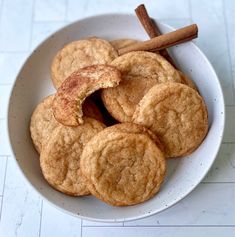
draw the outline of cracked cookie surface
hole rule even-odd
[[[208,116],[206,106],[204,100],[198,93],[198,92],[187,86],[179,83],[164,83],[152,87],[139,103],[133,116],[133,122],[145,126],[155,133],[164,145],[167,158],[168,157],[176,157],[183,156],[192,152],[200,145],[207,133],[208,129]]]
[[[72,42],[67,45],[58,52],[53,60],[51,67],[51,75],[52,81],[56,89],[58,89],[64,80],[74,72],[81,68],[92,65],[99,64],[108,64],[118,56],[116,51],[112,45],[107,41],[103,39],[94,37],[85,39]]]
[[[144,134],[148,136],[153,140],[160,150],[164,153],[164,147],[163,145],[157,136],[151,131],[145,127],[139,124],[132,123],[126,122],[128,123],[120,123],[106,128],[106,132],[110,131],[111,132],[123,132],[133,134]]]
[[[107,109],[111,114],[114,118],[121,122],[131,122],[132,117],[136,106],[143,97],[152,86],[159,83],[172,82],[182,82],[181,77],[176,69],[165,59],[161,56],[157,54],[149,52],[137,51],[125,54],[113,60],[111,64],[121,71],[122,75],[122,80],[119,86],[102,90],[102,99]]]
[[[43,143],[47,142],[48,139],[55,128],[60,124],[54,117],[52,109],[52,106],[54,95],[50,95],[44,99],[38,104],[33,113],[31,117],[30,126],[30,131],[32,140],[37,151],[40,153],[42,148]],[[82,108],[85,116],[91,117],[103,122],[103,117],[101,113],[93,101],[88,98],[84,103]]]
[[[106,65],[93,65],[81,69],[75,72],[66,79],[62,84],[58,90],[54,97],[52,108],[56,120],[66,126],[77,126],[83,123],[83,115],[82,106],[85,99],[94,92],[102,88],[115,87],[120,83],[121,79],[121,74],[119,70],[112,66]]]
[[[53,131],[59,124],[55,119],[53,115],[52,106],[54,95],[50,95],[44,99],[38,104],[33,113],[31,117],[30,126],[30,131],[32,140],[37,151],[40,153],[42,148],[43,143],[47,141],[50,135]]]
[[[51,135],[47,143],[43,148],[41,152],[40,159],[40,164],[43,174],[45,178],[51,186],[60,191],[69,195],[75,196],[88,195],[89,193],[87,188],[85,179],[81,173],[80,166],[80,157],[83,149],[85,145],[94,135],[103,130],[105,126],[101,123],[94,119],[90,118],[84,118],[84,124],[74,128],[66,127],[61,125],[56,128]]]
[[[149,135],[144,132],[140,132],[139,128],[131,128],[126,125],[120,125],[123,127],[118,127],[119,125],[115,125],[100,132],[87,143],[83,151],[81,158],[81,167],[83,175],[87,178],[87,184],[91,193],[98,198],[114,206],[121,206],[134,205],[145,201],[149,199],[159,191],[160,186],[164,179],[166,166],[164,156],[160,149],[156,145]],[[130,131],[133,129],[133,133]]]

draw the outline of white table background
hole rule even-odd
[[[5,237],[20,236],[18,237],[51,236],[61,237],[66,236],[86,237],[99,236],[125,237],[130,236],[140,237],[145,236],[207,236],[235,236],[235,123],[235,0],[154,0],[150,1],[124,0],[18,0],[0,0],[0,236]],[[113,224],[99,223],[82,220],[63,213],[42,200],[27,184],[16,167],[6,139],[6,116],[7,102],[16,73],[24,60],[39,42],[56,30],[72,21],[91,15],[102,13],[126,12],[132,13],[136,6],[144,2],[151,16],[176,27],[180,27],[195,21],[199,26],[199,37],[196,42],[208,57],[217,71],[223,87],[226,103],[227,117],[225,133],[222,146],[215,163],[207,176],[199,186],[189,195],[173,207],[161,213],[145,219],[129,222]]]

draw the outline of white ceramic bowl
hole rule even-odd
[[[131,15],[110,14],[91,17],[71,24],[63,28],[51,36],[40,45],[37,48],[26,61],[19,73],[16,79],[9,102],[8,121],[9,137],[13,151],[19,167],[28,181],[42,197],[60,209],[76,216],[92,220],[112,222],[132,220],[148,216],[161,211],[173,205],[190,193],[200,182],[207,173],[215,159],[220,146],[223,134],[225,116],[223,95],[219,81],[214,70],[209,62],[202,52],[192,43],[185,43],[175,47],[171,48],[171,53],[178,64],[181,70],[190,76],[196,84],[205,100],[208,108],[210,128],[207,137],[198,149],[191,155],[182,159],[172,160],[168,161],[168,170],[166,179],[159,193],[150,200],[142,204],[128,207],[112,207],[91,196],[76,198],[65,195],[51,188],[44,179],[41,172],[39,164],[39,156],[35,150],[31,141],[29,131],[29,123],[32,112],[41,99],[50,94],[55,92],[50,79],[50,67],[52,59],[58,50],[71,41],[90,36],[96,36],[105,38],[110,40],[120,38],[131,38],[144,40],[148,38],[135,16]],[[173,29],[165,24],[158,23],[162,32],[167,32]]]

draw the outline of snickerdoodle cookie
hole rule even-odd
[[[108,41],[98,38],[95,37],[76,41],[68,44],[57,53],[52,63],[51,68],[51,75],[52,81],[55,87],[55,88],[59,88],[63,81],[74,72],[81,68],[92,65],[99,64],[105,64],[109,63],[118,56],[116,51],[112,45]]]
[[[47,142],[48,138],[53,131],[59,124],[54,118],[52,110],[52,104],[54,96],[55,95],[51,95],[42,100],[42,102],[38,104],[32,115],[30,123],[30,129],[31,137],[35,147],[39,154],[41,151],[43,142]]]
[[[202,97],[193,89],[183,84],[177,83],[165,83],[153,86],[139,103],[133,116],[133,122],[145,126],[155,133],[164,145],[165,151],[167,157],[179,157],[191,153],[200,145],[207,133],[208,127],[208,116],[205,103]]]
[[[121,80],[121,74],[118,69],[112,66],[106,65],[93,65],[81,69],[75,72],[66,79],[59,88],[54,98],[52,107],[54,116],[56,120],[66,126],[77,126],[83,123],[83,119],[82,118],[83,114],[82,109],[82,105],[85,99],[91,94],[97,90],[103,88],[114,87],[118,85]]]
[[[87,178],[87,186],[91,193],[98,198],[114,206],[124,206],[137,204],[146,201],[159,191],[160,186],[164,179],[166,167],[164,155],[155,143],[146,132],[142,133],[135,129],[131,132],[132,128],[125,125],[118,128],[119,125],[115,125],[104,130],[95,135],[85,146],[81,158],[81,166],[82,174]]]
[[[151,131],[145,127],[139,124],[132,123],[128,122],[124,123],[120,123],[107,128],[106,127],[106,132],[110,131],[109,130],[109,128],[111,132],[116,131],[118,131],[127,133],[144,134],[149,136],[156,144],[161,150],[164,154],[164,147],[163,145],[157,136]]]
[[[82,152],[85,145],[93,136],[99,132],[104,128],[103,124],[94,119],[85,117],[83,124],[77,127],[66,127],[61,125],[56,128],[50,136],[50,138],[46,144],[43,148],[41,152],[40,159],[40,164],[43,174],[45,178],[51,186],[60,191],[67,194],[74,196],[86,195],[90,193],[89,192],[86,185],[86,179],[82,176],[80,168],[80,157]]]
[[[105,105],[107,109],[111,114],[114,118],[121,122],[130,122],[132,118],[136,106],[142,98],[152,86],[158,83],[173,82],[177,82],[181,83],[181,77],[178,72],[168,61],[158,54],[153,53],[149,52],[138,51],[136,52],[131,52],[123,55],[115,59],[111,64],[116,67],[121,71],[122,75],[122,81],[117,87],[113,88],[104,89],[102,92],[102,98]]]
[[[52,109],[52,106],[54,95],[49,95],[51,96],[46,97],[42,102],[38,104],[32,115],[30,123],[30,131],[32,140],[37,151],[40,153],[42,146],[43,143],[47,142],[48,139],[53,131],[59,124],[54,117]],[[82,108],[83,110],[84,115],[90,117],[94,118],[102,122],[103,121],[103,117],[101,113],[93,101],[88,98],[84,103]]]

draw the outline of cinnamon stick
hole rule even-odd
[[[133,51],[157,51],[176,45],[193,39],[197,37],[198,31],[197,24],[193,24],[186,27],[167,33],[151,39],[146,41],[141,42],[122,48],[118,50],[118,54],[121,55]]]
[[[140,4],[135,10],[135,12],[138,18],[145,30],[151,39],[157,36],[161,35],[161,34],[158,29],[155,25],[153,21],[149,16],[147,11],[144,5],[145,4]]]
[[[135,10],[137,16],[139,20],[144,28],[146,32],[149,36],[151,38],[157,37],[157,36],[161,35],[161,33],[159,29],[152,19],[150,17],[148,14],[147,9],[146,9],[144,4],[140,4]],[[176,68],[176,66],[173,60],[168,53],[166,49],[162,49],[164,50],[160,50],[159,53],[165,58]]]

